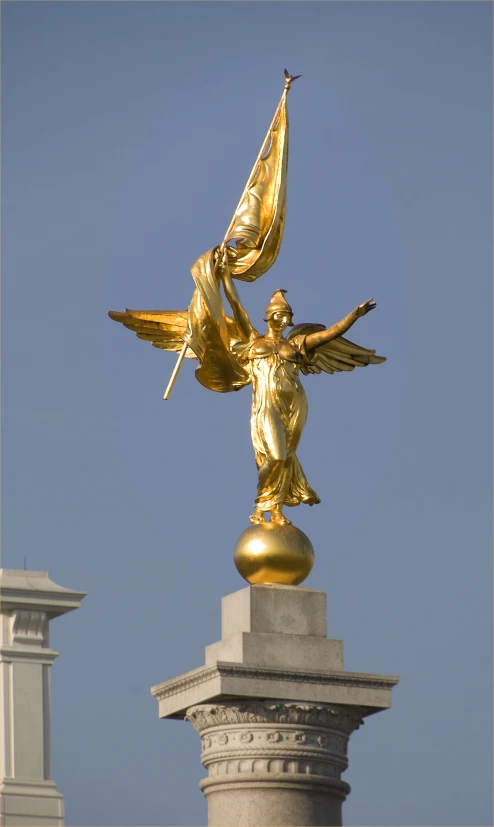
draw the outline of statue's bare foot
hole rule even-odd
[[[273,509],[271,513],[271,522],[277,525],[292,525],[291,521],[285,517],[280,509]]]
[[[260,524],[264,522],[264,517],[263,513],[260,509],[256,507],[254,511],[249,517],[250,522],[254,524]]]

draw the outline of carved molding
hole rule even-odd
[[[273,789],[293,790],[305,793],[328,793],[331,798],[343,802],[351,790],[350,785],[337,778],[324,777],[302,773],[292,772],[284,774],[276,771],[270,772],[263,772],[253,771],[228,778],[224,776],[208,777],[199,782],[199,786],[206,796],[212,793],[219,793],[223,791],[237,791],[241,792],[259,790],[265,790],[268,785]]]
[[[303,733],[285,725],[282,730],[278,729],[267,729],[261,725],[254,725],[248,730],[236,728],[227,735],[221,730],[202,735],[203,759],[207,760],[209,753],[213,754],[217,759],[230,756],[232,752],[239,755],[248,755],[254,753],[258,755],[273,755],[273,745],[276,745],[275,754],[289,754],[319,758],[331,754],[333,760],[336,756],[343,764],[347,752],[348,736],[329,734],[314,729]]]
[[[249,774],[260,773],[275,774],[279,775],[284,774],[291,776],[295,774],[314,777],[340,780],[340,774],[346,767],[338,767],[327,762],[293,759],[284,760],[270,757],[272,758],[258,758],[230,759],[213,763],[210,767],[209,778],[216,778],[227,775],[229,776],[247,773]],[[223,783],[227,779],[221,778]]]
[[[47,617],[46,613],[42,611],[23,610],[19,609],[12,612],[12,644],[26,644],[32,646],[43,646],[48,628]]]
[[[363,722],[363,717],[360,711],[353,708],[349,709],[335,705],[320,705],[292,702],[277,702],[271,703],[267,701],[255,702],[243,703],[201,704],[187,709],[186,717],[199,732],[214,727],[238,724],[269,723],[289,724],[336,729],[349,734],[359,727]]]
[[[213,666],[202,668],[184,676],[164,682],[152,687],[151,694],[159,700],[162,700],[175,695],[179,692],[185,692],[218,676],[272,681],[287,681],[300,683],[341,686],[389,690],[398,682],[398,678],[393,676],[373,675],[345,672],[308,672],[297,670],[275,670],[223,662],[219,662]]]
[[[196,670],[191,674],[179,677],[162,683],[155,686],[151,687],[151,694],[159,700],[175,695],[178,691],[186,691],[194,687],[210,680],[219,674],[218,670],[216,666]]]

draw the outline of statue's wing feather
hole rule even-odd
[[[351,371],[358,366],[366,366],[370,364],[379,364],[386,361],[385,357],[375,355],[376,351],[362,347],[340,336],[315,349],[312,363],[302,364],[301,371],[305,374],[318,374],[322,371],[331,374],[335,372]],[[306,336],[312,333],[324,330],[324,326],[319,324],[299,324],[290,332],[287,339],[302,346]]]
[[[379,364],[385,362],[386,358],[381,356],[377,356],[375,350],[365,348],[354,343],[342,337],[338,337],[323,345],[315,350],[315,366],[328,373],[347,371],[352,371],[355,367],[366,366],[370,364]],[[307,370],[307,374],[313,372],[310,365]]]
[[[114,320],[121,323],[130,330],[136,333],[137,337],[146,341],[150,341],[154,347],[168,351],[181,352],[184,342],[183,337],[187,329],[187,310],[179,311],[137,311],[128,309],[124,312],[110,311],[108,315]],[[197,358],[191,347],[186,349],[185,358]]]

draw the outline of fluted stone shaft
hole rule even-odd
[[[304,704],[287,701],[249,701],[198,705],[188,708],[186,717],[200,733],[202,740],[202,762],[208,771],[208,777],[199,784],[208,801],[208,823],[210,827],[259,827],[281,825],[298,827],[324,825],[328,827],[342,824],[342,804],[350,790],[349,784],[341,780],[341,773],[348,767],[347,750],[349,735],[362,724],[362,715],[357,707],[352,709],[326,704]]]

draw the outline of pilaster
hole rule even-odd
[[[79,607],[85,593],[72,591],[53,583],[46,572],[0,569],[0,733],[0,824],[9,827],[24,825],[37,825],[47,827],[64,824],[64,800],[51,777],[50,708],[50,668],[58,654],[49,645],[49,623],[51,619]]]

